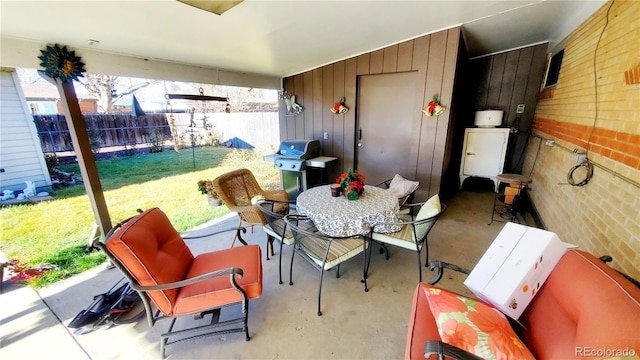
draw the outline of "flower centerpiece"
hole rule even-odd
[[[366,182],[366,178],[357,170],[349,168],[347,172],[342,174],[336,179],[336,183],[340,184],[342,191],[349,200],[357,200],[359,196],[363,193]]]
[[[208,201],[211,206],[218,206],[222,205],[222,202],[218,195],[214,189],[213,182],[210,180],[201,180],[197,182],[199,193],[206,195]]]

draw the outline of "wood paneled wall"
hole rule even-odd
[[[474,111],[492,109],[504,111],[502,127],[517,127],[520,132],[516,135],[512,134],[510,148],[511,152],[506,158],[504,171],[520,173],[522,169],[522,157],[532,125],[537,101],[536,96],[539,92],[545,68],[547,43],[538,45],[511,51],[470,61],[470,70],[473,77],[472,82],[475,87],[475,100],[472,105]],[[517,104],[525,104],[525,112],[519,116],[516,112]],[[473,127],[474,113],[466,121],[466,127]]]
[[[346,169],[354,166],[356,153],[357,90],[358,76],[413,71],[419,72],[420,81],[416,91],[423,100],[415,105],[414,117],[404,121],[411,121],[415,131],[413,151],[404,158],[397,160],[415,163],[415,174],[407,174],[422,182],[416,198],[422,200],[435,193],[439,193],[449,129],[455,74],[459,58],[460,28],[458,27],[421,37],[331,64],[283,79],[283,87],[288,93],[296,96],[296,102],[303,107],[303,112],[296,116],[288,116],[283,101],[280,107],[280,139],[317,139],[321,141],[323,155],[339,157],[339,164],[329,178],[333,178]],[[427,107],[434,94],[438,94],[441,102],[448,110],[436,118],[423,115],[422,110]],[[346,104],[350,111],[343,115],[334,115],[329,109],[344,96]],[[325,132],[328,139],[324,139]]]

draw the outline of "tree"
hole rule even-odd
[[[103,112],[110,113],[114,113],[114,104],[123,97],[134,93],[138,90],[151,85],[155,82],[141,79],[121,78],[117,76],[92,74],[85,74],[84,78],[80,78],[79,81],[86,89],[91,94],[97,97],[99,110]]]

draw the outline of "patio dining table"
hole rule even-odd
[[[365,185],[364,191],[357,200],[349,200],[344,196],[332,197],[329,184],[309,189],[303,192],[297,197],[296,204],[297,211],[301,214],[309,216],[319,231],[327,235],[338,237],[361,235],[367,235],[374,223],[385,223],[398,222],[399,208],[397,198],[387,190],[374,186]],[[382,226],[378,225],[375,231],[384,233],[396,232],[400,230],[400,225],[388,225]]]

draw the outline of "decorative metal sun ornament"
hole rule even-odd
[[[78,80],[78,77],[83,77],[82,72],[85,72],[84,65],[80,57],[75,55],[75,51],[69,51],[65,45],[61,47],[56,44],[52,46],[47,46],[45,50],[40,50],[42,55],[37,58],[42,61],[40,65],[46,70],[44,70],[47,75],[53,78],[59,78],[64,82],[72,80]]]

